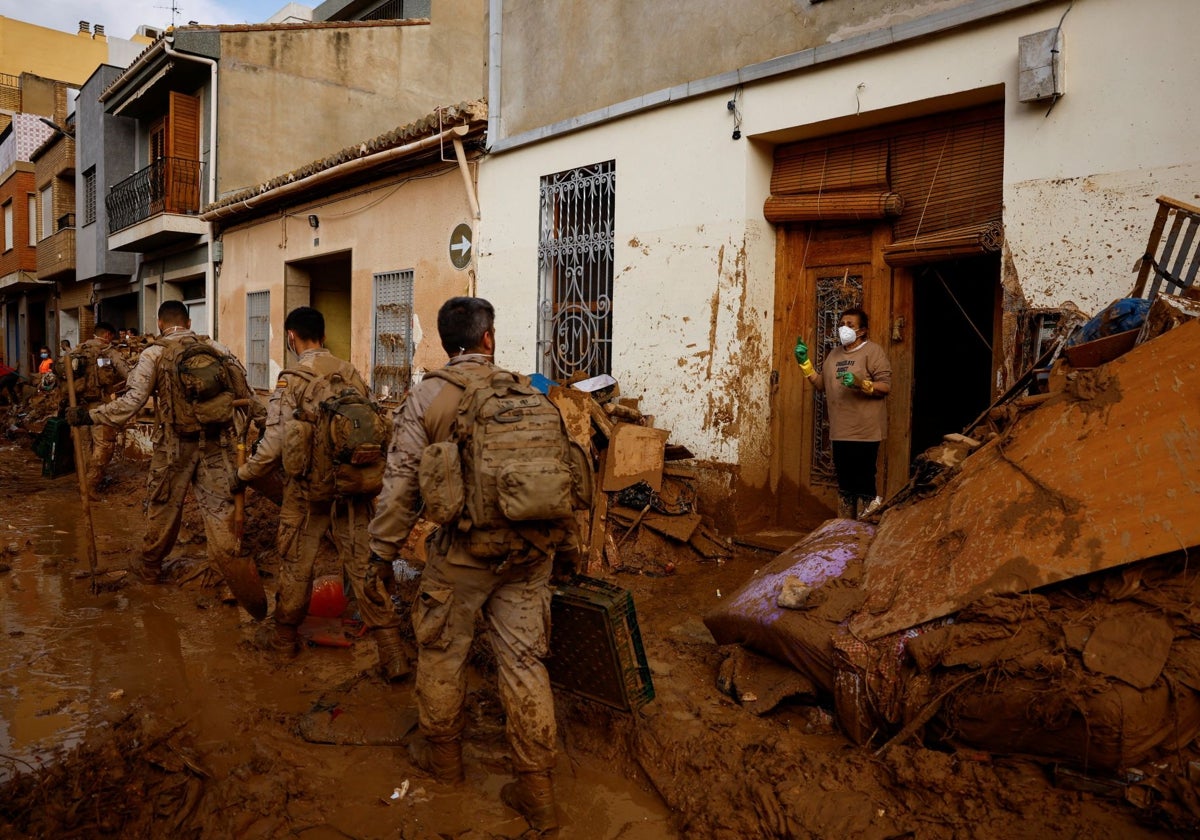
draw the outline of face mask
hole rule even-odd
[[[857,331],[848,326],[843,325],[838,328],[838,335],[840,342],[843,346],[847,346],[853,343],[857,337]]]
[[[49,354],[47,353],[41,353],[39,358],[45,359],[49,358]]]

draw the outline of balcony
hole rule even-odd
[[[53,233],[41,240],[37,245],[37,272],[39,280],[50,280],[68,279],[65,275],[73,275],[76,267],[75,213],[68,213],[58,219]]]
[[[197,238],[207,232],[207,224],[198,219],[204,165],[199,161],[176,158],[162,158],[112,187],[105,200],[108,224],[110,250],[145,252]]]

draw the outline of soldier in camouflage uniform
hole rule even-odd
[[[548,652],[552,557],[530,545],[527,554],[500,565],[471,555],[464,546],[465,535],[452,526],[439,528],[427,542],[427,559],[413,611],[414,630],[419,648],[415,688],[422,737],[409,748],[415,764],[441,781],[451,783],[463,780],[461,733],[464,727],[465,663],[473,638],[477,612],[485,614],[497,663],[500,696],[507,718],[507,731],[519,780],[504,786],[500,797],[540,831],[558,826],[551,779],[556,750],[556,724],[549,677],[542,659]],[[416,522],[421,505],[417,470],[426,445],[450,440],[462,389],[440,378],[427,378],[414,387],[396,416],[383,486],[370,527],[372,562],[385,574]],[[495,344],[494,309],[485,299],[461,297],[448,300],[439,311],[438,330],[451,367],[492,368]]]
[[[93,338],[82,343],[75,353],[87,357],[87,364],[82,379],[76,378],[77,403],[91,409],[104,405],[123,385],[130,371],[128,363],[112,344],[118,332],[111,324],[101,321],[93,328]],[[93,499],[98,499],[98,493],[107,465],[112,461],[119,427],[102,424],[81,427],[79,431],[84,451],[89,453],[87,461],[87,483]],[[70,363],[70,353],[63,361]]]
[[[166,378],[174,374],[158,363],[167,351],[167,343],[199,339],[226,357],[234,398],[247,401],[252,419],[264,416],[265,410],[246,384],[244,369],[225,346],[193,332],[187,306],[178,301],[167,301],[158,308],[159,341],[145,348],[127,379],[128,390],[117,399],[93,410],[81,406],[66,415],[71,425],[102,425],[119,428],[130,422],[153,395],[159,422],[154,437],[154,450],[150,464],[145,505],[147,524],[140,561],[135,570],[146,583],[162,582],[163,561],[173,548],[181,525],[184,500],[189,487],[200,507],[205,527],[210,583],[219,583],[223,578],[221,571],[236,556],[233,529],[234,504],[230,489],[234,473],[232,458],[232,425],[206,428],[197,433],[178,431],[170,420],[169,394],[174,386]]]
[[[312,592],[315,561],[323,538],[328,534],[351,581],[361,617],[376,641],[382,673],[388,680],[399,680],[410,674],[411,666],[399,632],[400,618],[385,586],[374,584],[374,576],[368,574],[367,524],[371,515],[370,500],[353,497],[335,502],[308,500],[304,482],[290,475],[285,483],[277,541],[282,560],[273,621],[259,637],[259,645],[291,656],[298,648],[297,628],[307,614]],[[302,375],[284,370],[268,403],[265,430],[250,460],[238,469],[233,491],[238,493],[248,484],[271,473],[285,460],[286,424],[299,406],[300,395],[309,382]],[[289,349],[299,358],[295,368],[317,374],[342,373],[344,381],[364,395],[370,391],[352,365],[337,358],[324,348],[325,326],[323,314],[310,307],[299,307],[288,314],[284,325]]]

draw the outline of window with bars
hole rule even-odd
[[[406,394],[411,384],[413,352],[412,339],[413,323],[412,319],[414,275],[412,270],[374,274],[375,339],[372,362],[372,387],[382,400],[398,400]]]
[[[542,177],[540,188],[540,231],[538,263],[540,281],[538,347],[540,373],[558,381],[582,370],[590,376],[611,373],[615,187],[615,161],[611,160]]]
[[[83,176],[84,195],[83,220],[84,225],[93,224],[96,220],[96,177],[95,166],[87,170]]]
[[[266,390],[271,388],[269,351],[270,331],[270,291],[265,291],[247,292],[247,324],[246,328],[247,344],[247,383],[253,388]]]
[[[41,238],[45,238],[53,234],[55,230],[54,221],[53,186],[54,185],[50,184],[42,189],[41,194],[42,221],[41,222]]]
[[[431,18],[431,0],[385,0],[385,1],[361,16],[359,20],[396,20],[418,18]]]
[[[815,343],[817,367],[823,370],[824,362],[829,350],[838,343],[837,332],[842,312],[849,308],[861,306],[863,301],[863,275],[844,272],[833,276],[818,276],[816,280],[816,324]],[[836,486],[837,482],[833,461],[825,392],[814,389],[815,406],[814,411],[814,431],[810,482],[814,485]]]

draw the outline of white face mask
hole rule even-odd
[[[857,337],[857,331],[849,326],[841,325],[838,329],[838,335],[840,342],[843,346],[847,346],[853,343]]]

